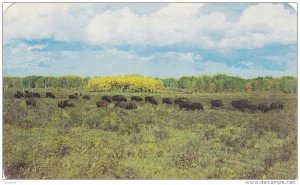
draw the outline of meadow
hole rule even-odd
[[[289,94],[265,92],[215,93],[196,93],[167,89],[157,93],[92,92],[86,89],[59,88],[45,89],[39,90],[43,98],[36,98],[37,107],[26,107],[25,98],[17,99],[13,97],[17,89],[9,89],[4,92],[3,105],[3,165],[5,177],[9,179],[297,179],[297,94]],[[101,99],[101,95],[114,95],[121,94],[128,98],[135,95],[143,97],[151,95],[155,97],[159,102],[157,106],[142,102],[137,104],[138,108],[134,110],[127,110],[115,107],[112,103],[106,108],[96,108],[96,101]],[[245,98],[257,102],[273,102],[277,100],[284,102],[284,110],[274,110],[264,113],[257,111],[252,113],[235,110],[230,106],[230,101]],[[162,97],[185,97],[191,100],[201,102],[204,106],[204,111],[190,111],[182,110],[173,105],[165,105],[161,103]],[[58,101],[67,99],[69,95],[76,92],[91,96],[91,100],[84,100],[80,97],[74,101],[75,107],[62,109],[57,107]],[[210,109],[210,100],[221,99],[225,104],[224,108]],[[57,95],[55,99],[45,98],[45,93],[50,91]]]

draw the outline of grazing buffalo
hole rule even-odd
[[[187,101],[187,98],[176,98],[174,101],[175,106],[176,105],[179,105],[184,102]]]
[[[55,96],[52,92],[51,92],[46,92],[46,97],[53,98],[54,100]]]
[[[26,102],[26,106],[29,106],[36,107],[36,103],[35,99],[31,98],[29,99],[27,99]]]
[[[68,100],[63,100],[59,102],[58,103],[58,107],[60,108],[71,107],[75,107],[75,105],[71,102]]]
[[[77,96],[75,95],[69,95],[69,99],[77,99]]]
[[[115,103],[115,107],[125,108],[128,104],[126,101],[119,101]]]
[[[188,108],[190,110],[204,110],[203,107],[203,105],[202,104],[197,102],[194,102],[190,104]]]
[[[111,102],[111,97],[106,95],[104,96],[102,96],[102,100],[105,100],[107,102]]]
[[[283,110],[283,108],[284,106],[282,101],[278,101],[270,104],[270,109],[273,110],[278,109]]]
[[[137,109],[137,105],[135,103],[131,102],[127,103],[127,105],[125,107],[125,109],[131,110],[132,109]]]
[[[192,102],[188,100],[184,100],[178,103],[178,104],[180,108],[180,109],[191,110],[204,110],[203,107],[204,106],[200,103],[196,102]]]
[[[262,112],[266,112],[270,110],[270,106],[266,103],[260,103],[258,106],[258,110],[260,110]]]
[[[124,96],[120,95],[114,95],[114,97],[113,95],[111,99],[114,101],[118,102],[123,101],[127,101],[127,100]]]
[[[84,94],[83,99],[88,100],[90,100],[90,96],[89,95],[85,95]]]
[[[24,94],[25,98],[31,98],[32,96],[32,94],[30,93],[25,92],[25,96]]]
[[[145,97],[145,102],[147,103],[148,102],[152,104],[153,105],[157,105],[158,104],[154,97],[152,96],[147,96],[149,97]]]
[[[98,108],[106,108],[108,106],[108,102],[103,100],[100,100],[96,102],[97,109]]]
[[[41,98],[41,95],[38,93],[32,93],[32,97],[37,98]]]
[[[132,101],[136,101],[140,102],[144,100],[140,97],[138,96],[132,96],[131,99]]]
[[[17,91],[17,94],[22,97],[24,97],[23,93],[22,93],[19,91]]]
[[[135,103],[131,102],[120,101],[115,103],[115,107],[124,108],[129,110],[133,109],[137,109],[137,105]]]
[[[163,104],[172,104],[172,102],[171,98],[163,98],[162,100]]]
[[[223,107],[224,105],[223,101],[221,100],[212,100],[211,103],[211,108]]]
[[[237,108],[235,109],[240,109],[243,113],[245,109],[248,109],[252,111],[252,112],[258,109],[258,106],[253,102],[246,99],[241,99],[237,101],[232,101],[231,103],[232,107]]]
[[[21,95],[17,93],[18,94],[14,94],[14,97],[17,98],[22,98],[24,96],[21,96]]]
[[[149,102],[153,99],[155,98],[152,96],[148,96],[146,97],[145,98],[145,102]]]

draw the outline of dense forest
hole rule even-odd
[[[155,78],[163,83],[164,88],[177,89],[187,89],[193,92],[242,92],[263,91],[272,92],[295,93],[297,92],[297,77],[285,76],[279,78],[269,77],[258,77],[250,79],[246,79],[239,77],[222,74],[217,74],[219,75],[209,76],[205,75],[201,76],[197,76],[182,77],[178,79],[174,78]],[[60,76],[56,77],[52,76],[29,76],[25,77],[3,77],[3,86],[5,89],[10,88],[91,88],[87,85],[93,80],[96,78],[88,78],[90,77],[83,78],[79,76]],[[131,89],[125,84],[133,85],[137,85],[132,81],[133,77],[138,77],[148,79],[139,75],[129,75],[127,79],[132,79],[127,81],[122,81],[123,86],[120,86],[120,89],[126,91]],[[102,78],[108,78],[106,77],[96,77],[98,80]],[[125,78],[120,76],[120,80]],[[145,91],[142,87],[140,91]]]

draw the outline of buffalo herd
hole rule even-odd
[[[149,103],[153,105],[158,105],[158,101],[152,96],[147,96],[143,99],[142,97],[138,96],[132,96],[128,103],[127,98],[122,95],[115,95],[113,96],[103,95],[100,100],[96,102],[96,108],[106,108],[109,104],[113,102],[115,107],[123,108],[129,110],[133,109],[137,109],[137,105],[136,103],[145,101],[145,103]],[[256,103],[252,101],[245,99],[241,99],[239,100],[235,100],[231,102],[231,107],[236,110],[239,110],[243,112],[246,110],[252,112],[256,111],[267,112],[273,110],[283,110],[284,105],[282,101],[278,101],[271,103],[265,103],[267,102],[260,103]],[[183,97],[173,99],[175,100],[173,102],[171,98],[162,98],[162,104],[172,105],[173,104],[181,109],[188,110],[204,110],[203,105],[199,102],[195,102]],[[34,98],[41,98],[41,94],[32,92],[25,91],[24,94],[18,90],[14,96],[16,98],[20,98],[24,97],[27,98],[25,102],[27,106],[36,107],[36,102]],[[65,100],[58,101],[58,107],[61,108],[72,107],[76,107],[70,100],[78,98],[78,93],[74,93],[76,94],[69,95],[69,99]],[[222,100],[213,100],[210,102],[212,109],[222,108],[226,107]],[[57,97],[51,92],[46,92],[45,97],[54,99]],[[80,94],[83,100],[89,100],[91,99],[89,95],[84,95]]]

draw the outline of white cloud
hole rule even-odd
[[[137,10],[138,4],[132,6],[124,4],[123,7],[113,8],[115,4],[95,3],[17,3],[6,10],[3,19],[3,27],[4,43],[11,39],[34,39],[51,38],[55,40],[68,42],[79,41],[95,44],[117,45],[121,44],[162,46],[186,43],[195,44],[203,48],[261,48],[266,45],[274,43],[287,44],[293,44],[297,42],[297,14],[285,8],[283,4],[275,4],[267,3],[257,4],[246,8],[236,22],[232,22],[227,19],[225,13],[221,12],[213,12],[205,14],[201,11],[205,8],[205,4],[199,3],[169,3],[159,9],[152,9],[153,13],[142,14],[132,10],[128,7],[135,7]]]
[[[282,4],[276,4],[262,3],[246,8],[243,12],[237,23],[233,25],[232,29],[228,30],[226,35],[223,40],[218,43],[218,46],[222,48],[261,48],[268,44],[278,43],[283,44],[293,44],[297,42],[297,14],[286,9],[284,7]]]

